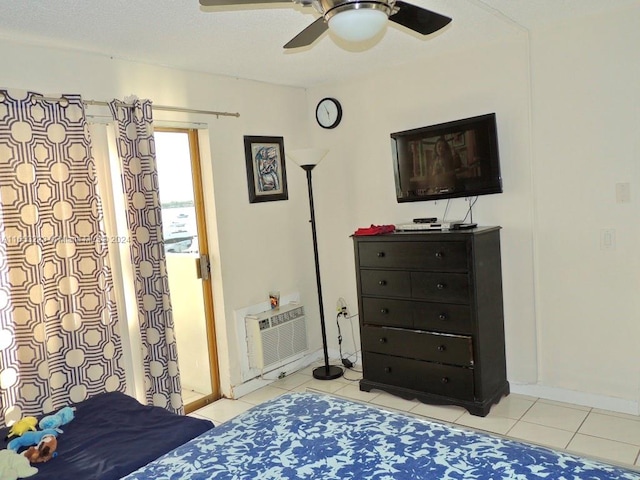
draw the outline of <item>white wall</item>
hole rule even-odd
[[[209,219],[218,225],[218,236],[212,236],[216,320],[224,393],[241,379],[233,311],[265,301],[268,290],[299,291],[313,329],[317,328],[316,294],[304,172],[288,163],[289,201],[248,204],[242,135],[284,135],[285,149],[308,146],[328,147],[331,151],[313,173],[322,279],[330,349],[337,348],[334,315],[336,298],[344,296],[353,312],[357,304],[351,235],[357,227],[406,221],[418,216],[443,216],[446,202],[396,203],[388,133],[490,112],[497,113],[504,194],[480,197],[474,209],[474,221],[484,225],[501,225],[503,277],[508,374],[513,389],[558,399],[638,413],[640,381],[638,278],[638,157],[640,153],[640,58],[635,51],[640,42],[640,7],[515,36],[510,42],[471,46],[467,51],[431,59],[425,41],[425,57],[408,66],[334,84],[304,90],[141,65],[94,56],[2,43],[0,47],[0,85],[50,92],[79,92],[87,98],[108,99],[134,93],[160,104],[241,112],[239,120],[182,115],[175,118],[209,122],[210,131],[203,141],[206,196]],[[327,132],[314,125],[316,101],[325,96],[336,96],[344,106],[343,124]],[[616,250],[600,250],[600,228],[616,230]],[[619,204],[615,202],[615,183],[631,183],[631,203]],[[451,202],[448,218],[463,218],[467,207],[463,198]],[[347,348],[352,341],[349,327],[342,329]],[[318,331],[310,331],[310,339],[320,347]]]
[[[534,168],[538,256],[538,323],[540,338],[540,381],[545,385],[638,401],[640,384],[639,263],[638,243],[640,239],[638,194],[640,186],[638,167],[640,156],[640,57],[636,51],[640,41],[640,7],[602,16],[535,33],[532,38],[534,88],[533,117]],[[601,250],[600,233],[603,228],[616,230],[615,250]],[[631,203],[616,203],[616,183],[631,183]]]
[[[343,295],[353,307],[356,301],[353,255],[348,236],[358,227],[403,222],[419,216],[443,216],[446,202],[396,203],[388,133],[496,111],[504,194],[480,197],[474,209],[474,221],[483,225],[501,225],[503,278],[508,375],[513,390],[561,400],[638,413],[640,373],[638,282],[638,202],[634,193],[638,187],[640,59],[635,50],[640,43],[640,8],[635,8],[615,14],[572,22],[546,31],[523,32],[510,42],[482,45],[443,58],[426,58],[407,67],[312,89],[308,94],[310,123],[317,100],[325,96],[337,97],[344,105],[344,122],[334,131],[313,130],[312,144],[332,148],[326,165],[318,168],[321,238],[323,268],[332,275],[326,283],[329,300]],[[600,251],[600,228],[615,228],[617,244],[614,251]],[[632,203],[615,204],[615,182],[631,183]],[[463,218],[467,205],[463,199],[454,199],[447,218]]]
[[[493,112],[497,113],[504,194],[481,197],[474,208],[474,222],[485,225],[501,225],[505,299],[508,369],[509,379],[522,382],[533,382],[537,379],[532,251],[532,200],[530,175],[529,100],[526,40],[524,35],[510,43],[501,43],[470,50],[452,57],[426,60],[411,66],[391,69],[379,75],[315,89],[309,92],[309,107],[312,112],[316,100],[327,94],[343,101],[344,121],[335,131],[323,132],[318,128],[313,140],[319,146],[332,145],[327,163],[318,167],[318,190],[326,205],[321,204],[319,224],[333,232],[330,239],[324,238],[323,248],[333,252],[330,260],[323,256],[325,270],[332,270],[333,280],[326,283],[329,298],[344,296],[352,307],[356,307],[355,272],[350,236],[357,228],[374,224],[392,224],[426,216],[443,217],[446,202],[422,202],[398,204],[396,200],[389,134],[393,132]],[[451,203],[448,219],[463,219],[468,205],[464,199],[453,199]],[[346,202],[348,209],[338,208]]]
[[[222,388],[224,394],[230,394],[232,384],[241,378],[234,322],[234,310],[266,301],[269,290],[279,289],[284,296],[289,292],[300,292],[301,301],[311,303],[306,313],[310,318],[311,347],[320,348],[318,314],[313,307],[316,298],[310,238],[306,186],[302,170],[288,164],[289,200],[249,205],[247,187],[243,135],[284,136],[285,150],[307,145],[306,112],[306,92],[301,89],[183,71],[112,59],[107,57],[19,44],[3,40],[0,44],[0,86],[47,93],[80,93],[85,99],[108,100],[134,94],[141,98],[149,98],[156,104],[208,110],[239,112],[240,118],[162,112],[156,111],[153,118],[160,124],[165,121],[203,122],[209,125],[203,136],[202,147],[205,195],[210,229],[217,224],[218,232],[209,232],[214,272],[215,310]],[[89,107],[88,114],[108,115],[107,108]]]

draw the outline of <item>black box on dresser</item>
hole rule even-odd
[[[354,241],[363,369],[360,390],[367,391],[378,389],[408,399],[417,399],[425,403],[460,405],[474,415],[486,416],[493,405],[510,392],[506,376],[500,242],[500,227],[480,227],[469,230],[413,232],[403,232],[374,236],[352,236]]]

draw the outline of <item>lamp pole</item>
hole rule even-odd
[[[331,380],[339,377],[343,375],[343,368],[329,364],[326,330],[324,313],[320,272],[317,240],[312,183],[312,171],[315,165],[300,165],[306,172],[309,199],[310,215],[314,253],[316,279],[319,304],[319,308],[324,359],[324,365],[313,370],[313,377],[322,380]]]

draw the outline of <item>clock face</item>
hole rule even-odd
[[[329,129],[334,128],[340,123],[342,116],[342,109],[340,104],[336,99],[330,98],[323,98],[318,104],[316,110],[316,118],[318,123],[321,127]]]

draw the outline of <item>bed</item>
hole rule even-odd
[[[180,480],[213,480],[359,479],[385,480],[426,479],[608,479],[640,479],[640,472],[609,465],[569,454],[434,422],[327,395],[308,393],[289,393],[256,407],[184,444],[125,477],[126,480]]]
[[[37,474],[27,478],[35,480],[117,480],[131,472],[214,427],[211,421],[173,414],[162,408],[142,405],[136,399],[119,392],[111,392],[92,397],[75,405],[74,419],[61,427],[62,432],[58,437],[57,456],[46,462],[34,465],[38,470]],[[0,449],[7,448],[7,429],[1,429]]]
[[[123,477],[127,480],[224,480],[351,479],[355,480],[462,479],[608,479],[640,479],[640,472],[614,466],[568,454],[381,409],[330,395],[311,393],[289,393],[255,407],[231,420],[214,428],[210,421],[175,415],[157,407],[142,406],[134,399],[118,392],[98,396],[78,404],[75,419],[64,427],[59,439],[58,456],[46,463],[37,464],[38,474],[28,478],[36,480],[114,480]]]

